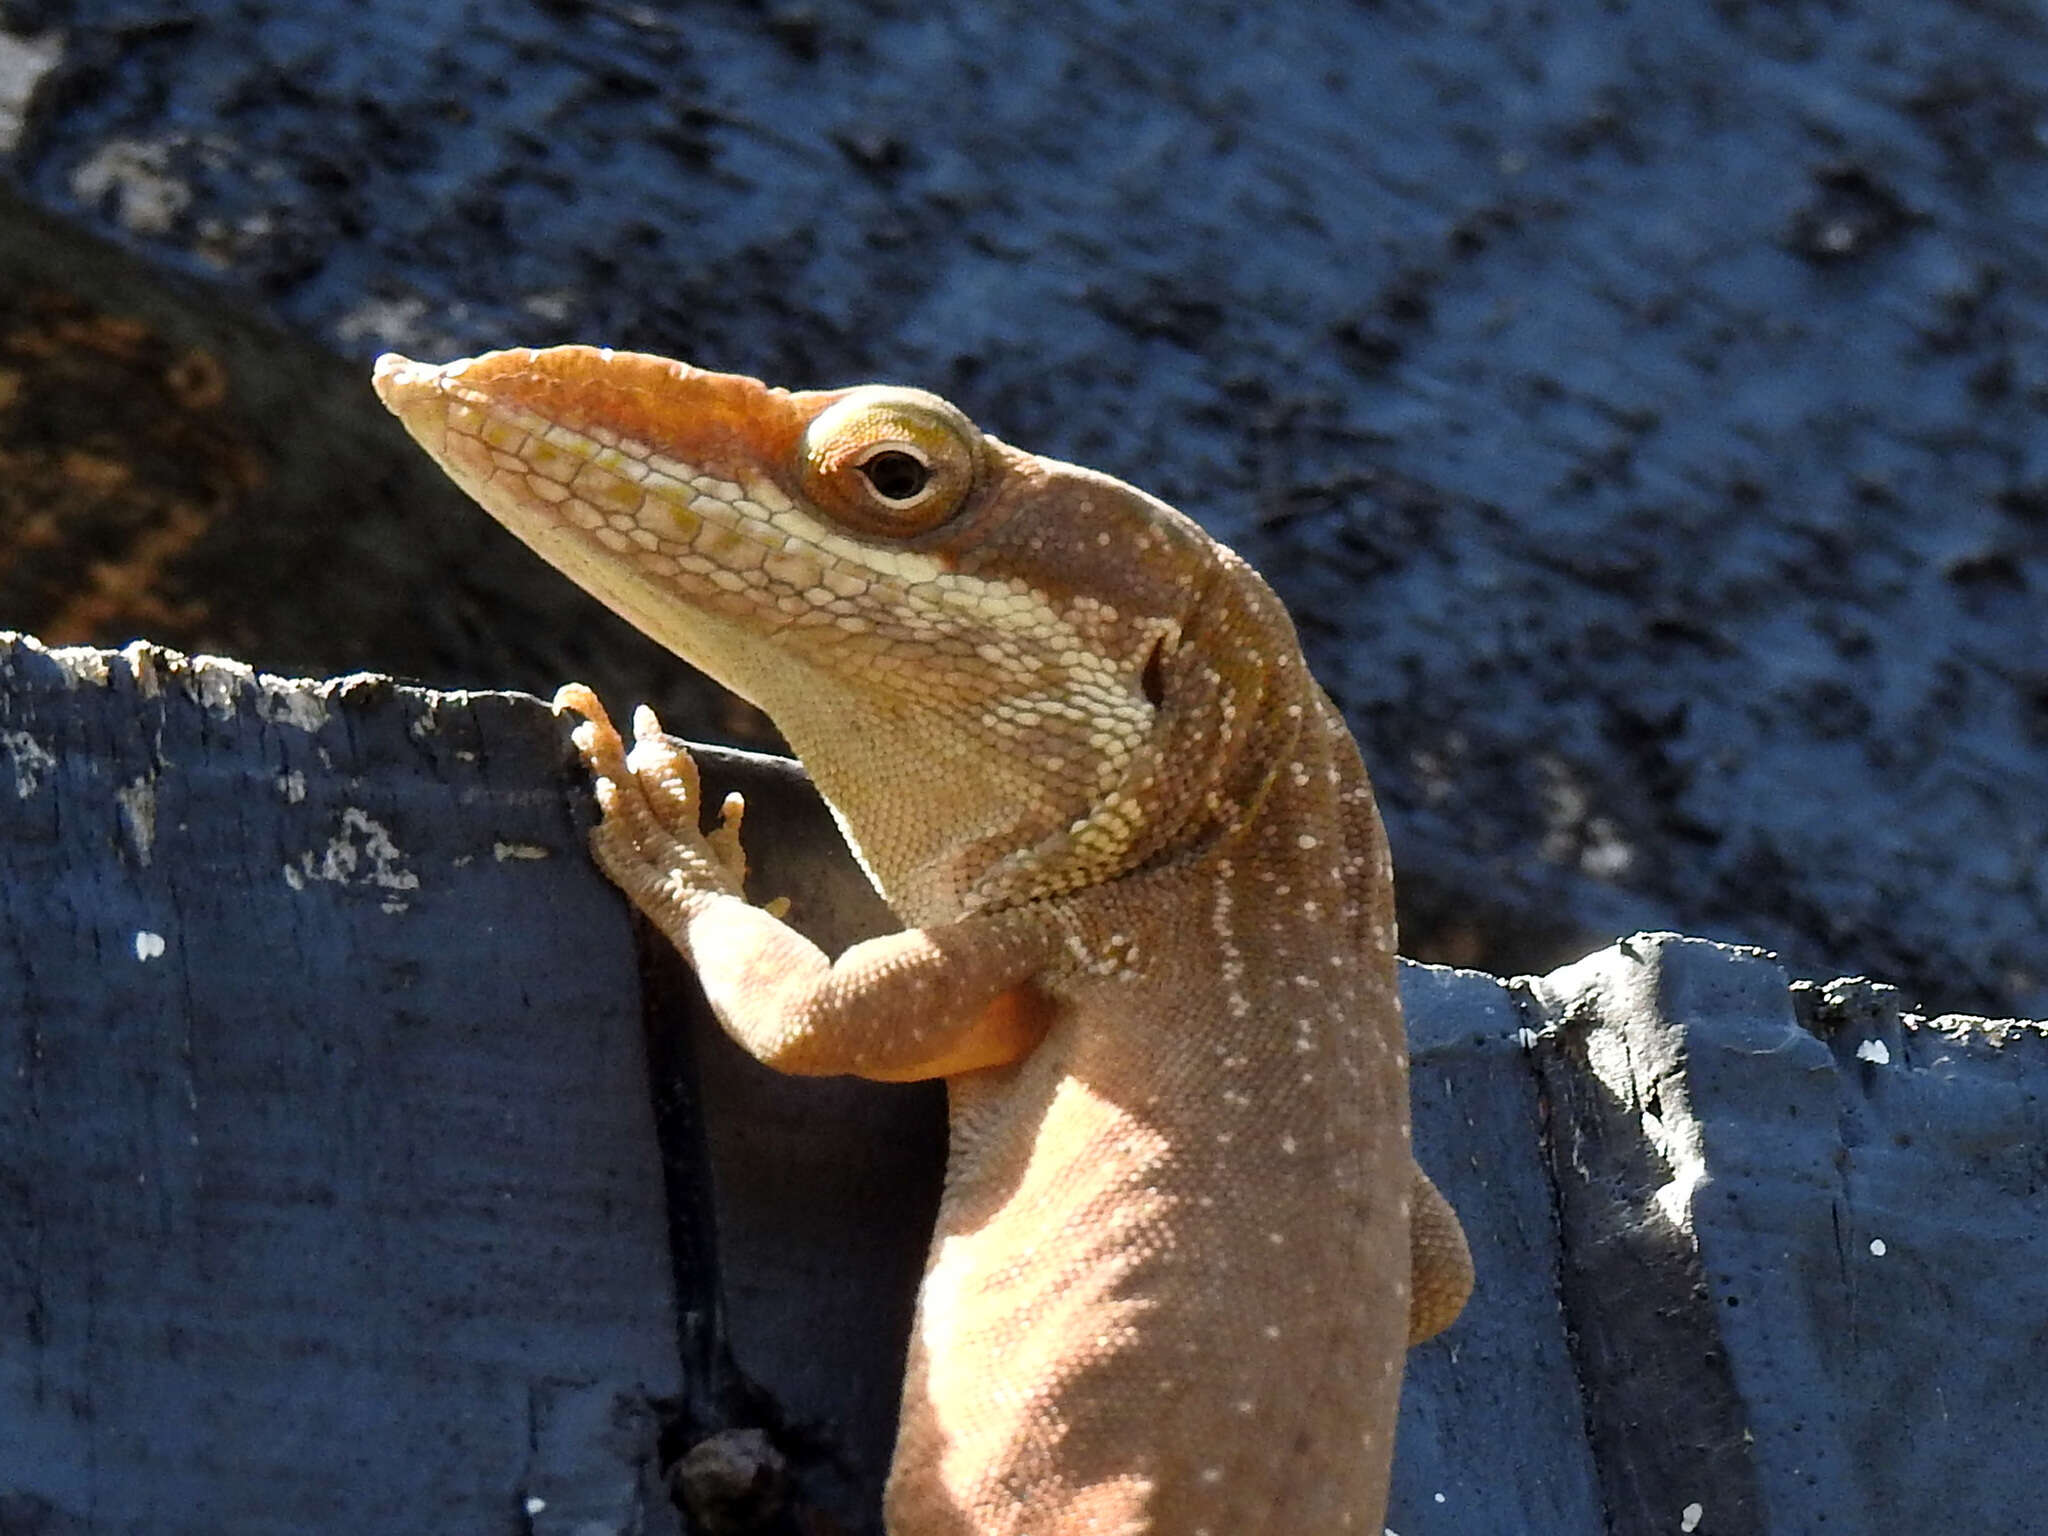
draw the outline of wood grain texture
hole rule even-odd
[[[373,678],[303,686],[139,646],[122,653],[48,652],[10,638],[0,655],[0,1228],[7,1234],[0,1283],[0,1525],[28,1531],[489,1530],[675,1530],[653,1463],[660,1408],[681,1386],[658,1164],[655,1160],[630,936],[592,870],[557,777],[560,738],[543,713],[508,695],[428,695]]]

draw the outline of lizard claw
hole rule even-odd
[[[725,796],[720,808],[719,824],[705,836],[713,854],[737,883],[744,883],[747,864],[741,840],[741,828],[745,807],[744,797],[736,791]]]
[[[618,733],[602,703],[588,685],[569,683],[558,688],[550,707],[557,713],[573,712],[585,717],[572,733],[572,739],[587,767],[599,778],[618,779],[625,772],[625,751]]]
[[[681,740],[664,732],[653,708],[644,704],[636,706],[633,717],[634,746],[627,759],[628,768],[641,778],[658,803],[666,802],[677,820],[686,813],[695,819],[702,799],[699,770]]]
[[[603,818],[591,834],[591,851],[602,868],[660,923],[661,911],[691,892],[742,895],[745,861],[738,843],[739,812],[729,797],[717,829],[706,835],[699,823],[702,795],[698,768],[682,741],[663,732],[655,712],[642,704],[633,714],[633,744],[629,752],[599,699],[587,686],[571,683],[557,690],[553,707],[585,716],[571,736],[591,775]]]

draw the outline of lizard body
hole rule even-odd
[[[703,834],[693,765],[643,710],[630,755],[587,689],[564,689],[605,813],[592,845],[603,867],[691,959],[725,1028],[762,1060],[792,1072],[947,1078],[952,1133],[944,1198],[919,1303],[885,1512],[894,1536],[1223,1536],[1381,1530],[1403,1348],[1454,1318],[1471,1281],[1457,1219],[1412,1163],[1387,846],[1354,741],[1307,669],[1282,605],[1251,569],[1175,510],[1109,477],[1012,449],[933,395],[887,388],[793,393],[643,355],[564,346],[432,366],[380,359],[379,393],[448,473],[519,537],[642,629],[764,709],[794,745],[904,929],[830,958],[743,895],[736,806]]]

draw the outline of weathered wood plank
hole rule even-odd
[[[0,1315],[0,1526],[30,1531],[478,1531],[673,1530],[652,1464],[661,1403],[681,1390],[662,1195],[651,1127],[631,935],[588,862],[561,786],[559,737],[532,703],[504,695],[429,695],[372,678],[311,688],[154,650],[52,653],[14,642],[0,650]]]
[[[742,1058],[701,1014],[665,945],[638,949],[633,920],[583,856],[588,799],[546,707],[518,694],[435,694],[370,677],[296,684],[158,650],[50,652],[21,640],[0,645],[0,1530],[38,1536],[127,1531],[677,1533],[662,1473],[693,1444],[727,1427],[761,1427],[785,1465],[769,1500],[802,1530],[872,1533],[940,1150],[937,1092],[781,1078]],[[1917,1018],[1869,983],[1796,990],[1766,955],[1643,934],[1576,966],[1523,983],[1414,966],[1406,970],[1419,1153],[1471,1226],[1479,1289],[1464,1319],[1410,1358],[1391,1523],[1404,1536],[1799,1531],[1842,1520],[1871,1535],[2030,1528],[2048,1405],[2039,1346],[2048,1271],[2048,1025]],[[791,894],[797,920],[833,947],[887,924],[812,791],[788,763],[709,752],[706,783],[748,793],[757,894]]]

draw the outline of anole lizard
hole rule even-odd
[[[761,1060],[790,1072],[947,1079],[952,1130],[945,1194],[920,1298],[885,1512],[893,1536],[1306,1536],[1381,1531],[1404,1346],[1449,1324],[1470,1289],[1470,1263],[1455,1216],[1412,1161],[1388,848],[1354,741],[1309,672],[1280,601],[1242,561],[1178,512],[1115,479],[1005,445],[935,395],[891,387],[792,392],[646,355],[560,346],[499,352],[437,368],[386,355],[375,372],[380,396],[457,483],[536,551],[639,627],[765,710],[796,749],[904,930],[829,957],[743,894],[736,804],[707,835],[688,752],[640,709],[629,753],[589,689],[563,689],[604,812],[592,844],[600,865],[691,960],[724,1027]]]

